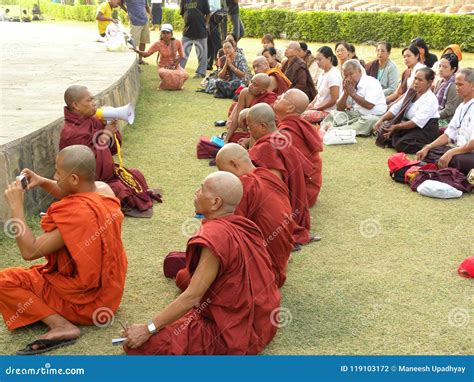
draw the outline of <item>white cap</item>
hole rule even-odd
[[[173,28],[171,24],[162,24],[161,28],[161,32],[168,32],[172,33],[173,32]]]

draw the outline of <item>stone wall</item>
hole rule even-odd
[[[9,209],[3,196],[3,191],[15,178],[23,168],[28,168],[45,177],[52,178],[54,174],[55,157],[58,151],[60,133],[63,125],[63,117],[60,117],[44,127],[16,140],[0,146],[0,190],[2,194],[0,198],[0,222],[4,223],[9,217]],[[98,105],[122,106],[131,102],[134,106],[138,99],[140,88],[140,75],[136,60],[126,73],[114,84],[96,95]],[[51,197],[38,188],[27,192],[25,196],[25,208],[27,215],[31,216],[47,209],[52,201]],[[58,110],[58,117],[63,111]]]

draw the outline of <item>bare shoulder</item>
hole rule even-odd
[[[96,181],[95,184],[96,192],[102,195],[109,196],[115,196],[114,192],[113,191],[109,185],[104,182],[98,181]]]

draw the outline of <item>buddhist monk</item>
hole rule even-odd
[[[95,116],[96,106],[93,96],[85,86],[73,85],[66,90],[64,97],[66,105],[64,112],[65,123],[61,133],[59,145],[60,149],[76,144],[85,145],[92,149],[96,158],[96,180],[106,182],[112,189],[121,202],[122,208],[125,215],[133,217],[151,217],[153,212],[153,200],[161,201],[159,193],[155,190],[150,190],[142,173],[136,169],[123,169],[114,163],[113,155],[117,153],[117,145],[114,136],[121,145],[121,136],[118,130],[116,121],[109,124],[105,124]]]
[[[281,70],[292,83],[291,88],[299,89],[306,93],[309,99],[313,100],[316,95],[316,89],[310,73],[304,60],[299,57],[302,48],[298,42],[290,42],[285,51],[285,55],[287,59],[282,65]]]
[[[254,60],[252,64],[255,74],[263,73],[267,74],[270,78],[270,84],[268,90],[273,92],[279,95],[283,93],[288,90],[291,86],[291,82],[279,68],[270,68],[269,64],[267,60],[264,56],[257,56]]]
[[[244,136],[233,137],[237,127],[239,113],[245,108],[249,108],[254,105],[260,103],[266,103],[272,105],[278,96],[275,93],[268,90],[270,83],[270,77],[263,73],[252,76],[249,86],[241,91],[237,104],[233,107],[226,124],[228,130],[225,139],[225,143],[232,142],[236,142]]]
[[[301,117],[301,115],[306,109],[309,104],[309,100],[306,94],[298,89],[291,89],[279,96],[273,106],[278,122],[278,129],[282,132],[287,132],[291,137],[292,144],[298,148],[313,166],[306,187],[309,206],[311,207],[315,204],[321,188],[322,180],[322,161],[319,153],[323,150],[323,146],[321,137],[316,127]]]
[[[306,183],[312,170],[312,165],[297,148],[291,144],[291,136],[278,132],[275,121],[275,114],[271,106],[264,104],[258,104],[250,108],[247,117],[247,123],[252,138],[255,142],[249,151],[250,158],[257,167],[265,167],[279,177],[288,187],[293,214],[296,225],[294,232],[294,238],[296,243],[301,244],[306,244],[315,240],[310,234],[310,216],[306,190]]]
[[[0,271],[0,311],[7,326],[11,330],[41,321],[49,327],[49,331],[17,353],[21,355],[37,354],[74,343],[81,333],[77,325],[93,325],[94,316],[103,311],[114,313],[120,304],[124,287],[127,261],[121,239],[121,226],[123,218],[119,201],[106,183],[94,182],[96,165],[94,154],[87,146],[74,145],[61,150],[57,157],[54,181],[40,176],[26,168],[21,172],[29,181],[28,190],[38,186],[59,200],[51,205],[41,220],[42,235],[35,237],[25,222],[23,204],[24,192],[19,180],[9,185],[4,194],[17,225],[16,240],[23,259],[29,261],[46,258],[46,263],[28,268],[11,268]]]
[[[265,168],[256,168],[251,161],[246,149],[236,143],[229,143],[222,147],[216,157],[216,163],[219,170],[230,172],[239,177],[243,186],[243,197],[236,209],[235,214],[245,217],[253,221],[261,230],[272,261],[272,268],[275,275],[275,280],[278,287],[282,287],[286,279],[286,270],[290,254],[294,247],[293,232],[295,224],[293,220],[288,190],[285,184],[274,174]]]
[[[233,213],[241,200],[243,192],[240,180],[231,173],[219,171],[207,176],[195,193],[194,202],[196,212],[204,215],[203,223],[197,234],[188,240],[186,254],[186,268],[192,276],[189,285],[184,292],[163,310],[150,319],[147,324],[134,325],[123,332],[127,339],[123,349],[129,354],[140,355],[163,354],[171,355],[182,354],[199,354],[203,355],[224,354],[257,354],[273,339],[277,329],[271,322],[271,314],[279,308],[280,297],[271,268],[271,261],[260,230],[253,222]]]

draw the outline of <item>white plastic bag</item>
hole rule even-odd
[[[463,192],[455,188],[448,184],[434,180],[426,180],[417,187],[417,192],[425,196],[436,198],[448,199],[451,198],[458,198],[462,196]]]
[[[356,143],[356,131],[353,129],[343,129],[331,128],[324,134],[323,141],[325,145],[337,145],[352,144]]]
[[[106,47],[107,51],[128,51],[126,39],[126,33],[121,23],[116,24],[111,22],[107,27],[106,32]]]

